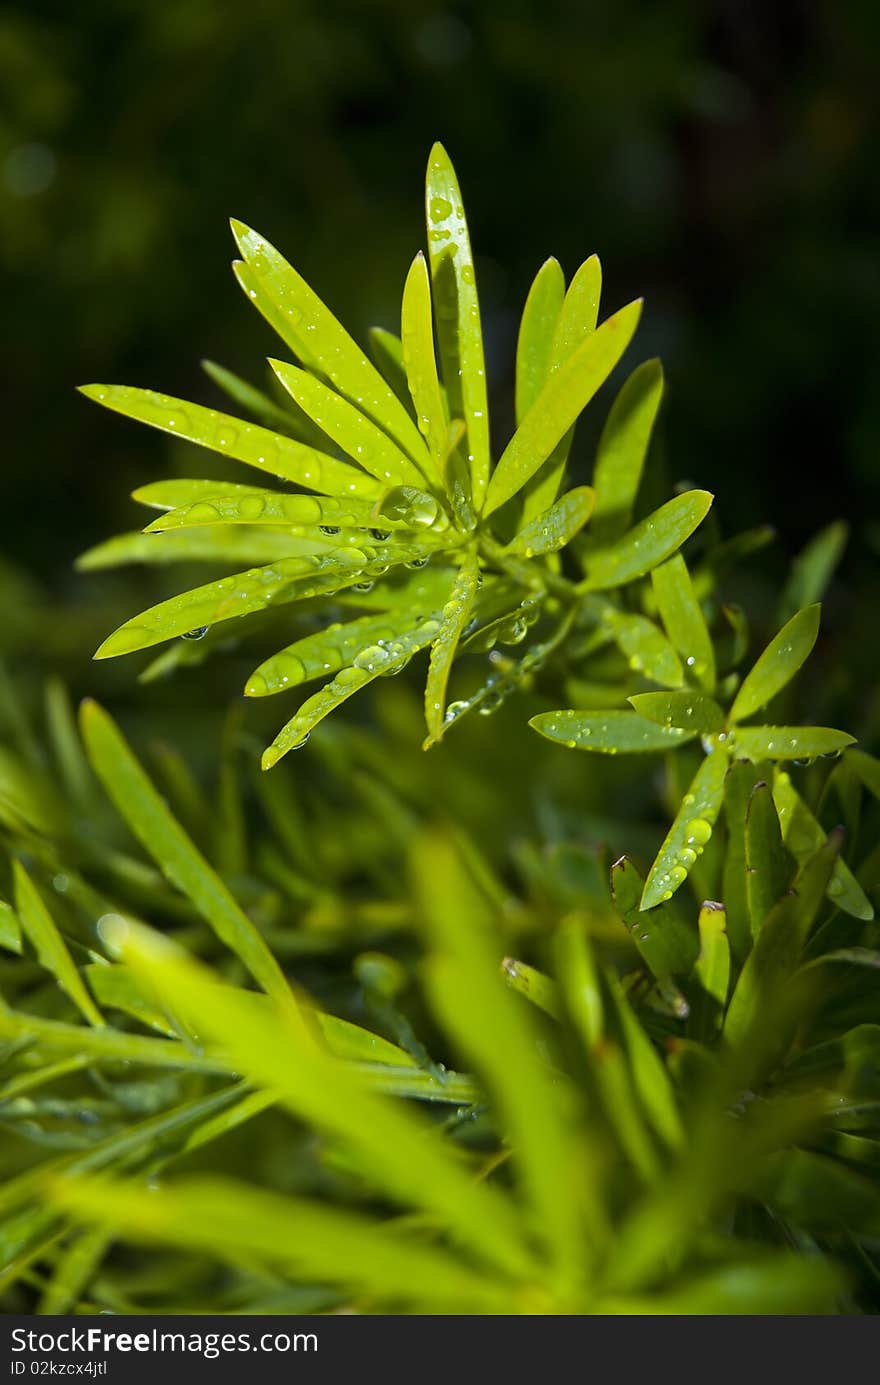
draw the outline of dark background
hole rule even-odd
[[[277,243],[359,337],[372,321],[394,328],[405,269],[423,239],[421,181],[430,143],[440,137],[457,163],[475,239],[500,443],[507,429],[516,322],[531,276],[548,253],[559,255],[568,274],[594,249],[604,260],[607,312],[640,293],[648,300],[632,362],[661,353],[671,382],[662,438],[672,477],[713,489],[725,531],[766,520],[776,526],[788,554],[832,517],[854,524],[846,570],[872,579],[871,530],[880,482],[880,181],[877,174],[880,7],[875,0],[493,0],[445,5],[434,0],[288,0],[54,3],[30,0],[7,8],[0,22],[0,188],[2,192],[4,455],[0,476],[0,552],[64,594],[76,590],[69,564],[79,550],[136,520],[129,489],[167,472],[167,440],[104,413],[74,393],[75,384],[98,379],[140,384],[218,402],[197,361],[208,355],[258,381],[273,339],[231,279],[228,215],[241,216]]]

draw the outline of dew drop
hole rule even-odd
[[[191,629],[191,630],[182,634],[181,638],[188,641],[198,641],[205,637],[208,633],[209,627],[206,625]]]

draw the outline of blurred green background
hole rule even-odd
[[[90,628],[58,634],[72,646],[110,629],[114,593],[125,615],[156,597],[156,576],[75,578],[69,564],[80,550],[137,520],[129,490],[168,472],[168,441],[100,411],[73,392],[77,383],[110,379],[219,402],[197,362],[210,356],[257,381],[274,341],[231,278],[230,213],[252,223],[281,248],[362,340],[370,322],[395,327],[404,271],[423,238],[421,184],[429,144],[440,137],[457,163],[476,243],[499,443],[509,429],[516,322],[533,272],[553,252],[569,274],[594,249],[605,263],[607,310],[644,293],[647,307],[630,363],[660,353],[671,384],[660,441],[669,476],[713,489],[723,530],[771,521],[788,556],[832,517],[854,525],[842,576],[861,616],[873,610],[880,434],[880,184],[876,167],[880,9],[875,0],[500,0],[442,5],[435,0],[177,0],[171,4],[100,0],[80,6],[31,0],[7,7],[0,22],[0,186],[3,210],[5,445],[0,480],[0,553],[65,600],[98,605]],[[124,686],[132,671],[94,669],[89,687]],[[18,653],[28,653],[34,632],[19,610]],[[574,454],[588,462],[588,423]],[[7,635],[16,618],[7,596]]]

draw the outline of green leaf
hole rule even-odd
[[[157,534],[137,532],[119,535],[88,550],[76,559],[77,571],[96,571],[131,563],[166,565],[184,562],[203,562],[215,565],[266,564],[276,561],[306,561],[321,553],[336,552],[325,539],[321,545],[315,538],[296,537],[288,532],[276,532],[251,528],[244,530],[204,530],[172,532],[160,538]]]
[[[86,396],[119,413],[312,490],[343,495],[376,496],[381,488],[374,479],[356,468],[285,436],[195,404],[148,390],[124,386],[92,385],[80,389]]]
[[[846,752],[845,760],[854,770],[863,784],[875,798],[880,799],[880,760],[860,750],[850,749]]]
[[[440,619],[431,616],[409,631],[397,632],[386,644],[363,647],[355,657],[351,666],[341,668],[333,680],[305,701],[262,755],[263,770],[271,769],[287,752],[303,747],[315,726],[338,706],[379,676],[399,670],[417,652],[431,643],[440,630]]]
[[[512,989],[524,996],[540,1010],[557,1020],[561,1018],[561,1008],[557,984],[547,975],[516,959],[509,957],[502,960],[501,973],[504,981]]]
[[[168,1017],[155,1003],[155,999],[147,996],[129,968],[119,965],[111,965],[102,962],[89,964],[85,969],[85,974],[92,992],[103,1007],[109,1010],[117,1010],[134,1018],[146,1026],[170,1038],[178,1038],[178,1032],[170,1022]]]
[[[663,899],[651,913],[643,912],[642,900],[644,893],[642,876],[630,859],[624,855],[611,867],[611,887],[615,905],[637,949],[654,977],[663,987],[674,977],[685,977],[690,974],[698,954],[698,942],[694,931],[684,919],[677,906]],[[674,1008],[683,1016],[688,1012],[682,999],[673,997]]]
[[[732,1045],[740,1045],[753,1034],[758,1039],[764,1011],[778,1012],[782,987],[794,974],[811,928],[822,904],[841,845],[841,833],[835,832],[830,835],[817,852],[808,859],[797,875],[792,891],[782,898],[766,919],[756,937],[732,995],[724,1026],[725,1037]]]
[[[295,401],[338,447],[384,485],[424,485],[424,474],[398,445],[366,414],[309,372],[289,364],[270,358],[269,363],[281,383]]]
[[[798,612],[779,632],[762,653],[744,680],[731,707],[730,716],[733,721],[744,720],[762,708],[794,677],[813,649],[819,630],[821,607],[815,604]]]
[[[238,275],[249,297],[308,369],[315,368],[352,404],[370,416],[414,462],[420,463],[427,455],[420,434],[404,406],[354,341],[304,280],[267,241],[238,221],[230,223],[247,267],[247,276]]]
[[[664,389],[663,371],[659,360],[649,360],[637,368],[626,380],[611,409],[600,439],[594,474],[597,502],[589,541],[591,549],[605,548],[619,541],[629,527],[651,436]]]
[[[661,620],[672,642],[684,658],[687,667],[702,687],[711,694],[715,688],[715,658],[711,638],[686,563],[679,553],[667,562],[653,569],[651,575],[653,588]]]
[[[436,1311],[500,1313],[508,1306],[512,1287],[483,1275],[449,1252],[356,1211],[330,1207],[320,1201],[288,1197],[225,1179],[191,1178],[145,1195],[144,1183],[69,1178],[51,1185],[52,1201],[77,1218],[97,1223],[149,1244],[167,1244],[188,1252],[209,1253],[234,1264],[255,1259],[279,1266],[300,1279],[330,1283],[395,1304],[430,1304]]]
[[[361,650],[393,641],[419,623],[419,618],[401,609],[389,613],[371,614],[343,624],[336,623],[299,640],[265,660],[251,675],[245,687],[246,697],[262,697],[279,693],[316,678],[320,678],[349,666]]]
[[[91,764],[123,819],[172,885],[184,892],[218,936],[242,961],[253,977],[270,995],[289,996],[287,983],[273,955],[254,925],[172,815],[108,714],[92,701],[84,701],[81,713],[82,731]]]
[[[589,713],[571,710],[563,710],[543,713],[531,718],[529,724],[543,736],[568,747],[608,754],[625,753],[644,753],[649,751],[664,750],[692,739],[692,733],[671,727],[661,727],[631,711],[617,710]]]
[[[793,873],[791,862],[784,846],[777,812],[770,787],[766,782],[760,781],[752,791],[747,812],[745,830],[745,855],[748,908],[752,935],[757,935],[768,915],[789,888]]]
[[[647,1118],[665,1144],[674,1149],[682,1146],[684,1133],[670,1077],[659,1054],[630,1006],[617,975],[608,973],[608,989],[623,1035],[635,1089]]]
[[[579,1133],[573,1123],[559,1082],[549,1083],[536,1047],[527,1011],[509,994],[499,974],[497,944],[489,901],[477,888],[452,843],[439,835],[421,839],[412,860],[413,882],[420,902],[419,916],[432,948],[426,971],[429,999],[452,1040],[482,1073],[517,1154],[516,1167],[533,1210],[533,1229],[567,1277],[578,1273],[582,1252],[582,1233],[577,1221]]]
[[[414,1206],[436,1217],[456,1241],[468,1247],[482,1262],[518,1276],[535,1269],[508,1202],[495,1188],[474,1181],[469,1169],[441,1142],[431,1138],[431,1126],[416,1115],[367,1090],[361,1077],[319,1049],[302,1011],[294,1007],[292,997],[278,999],[275,1007],[255,1005],[251,996],[218,983],[212,973],[181,956],[156,935],[132,929],[123,954],[167,1002],[182,1011],[200,1034],[223,1047],[235,1069],[260,1087],[274,1092],[297,1117],[344,1142],[373,1184],[398,1202]]]
[[[322,437],[319,431],[301,410],[294,405],[283,408],[262,391],[254,387],[227,369],[210,360],[202,360],[202,368],[220,389],[250,416],[263,426],[273,431],[283,433],[320,450],[322,446]]]
[[[408,413],[412,413],[412,404],[404,365],[401,339],[393,333],[382,328],[373,326],[369,330],[369,338],[371,355],[380,372]]]
[[[726,930],[727,918],[724,906],[717,902],[707,901],[701,907],[698,922],[700,942],[700,952],[695,968],[695,974],[704,991],[723,1010],[726,1004],[730,981],[731,967],[730,949]]]
[[[529,558],[563,549],[588,521],[592,512],[595,499],[594,493],[590,487],[579,487],[571,490],[520,529],[505,551],[512,555],[520,555]]]
[[[609,605],[602,614],[602,627],[608,630],[620,650],[627,658],[630,668],[655,682],[672,687],[680,687],[685,680],[681,663],[673,647],[653,621],[642,615],[621,612]]]
[[[588,552],[585,559],[586,576],[581,589],[587,591],[606,590],[624,585],[642,576],[668,559],[691,535],[709,511],[713,498],[707,491],[690,490],[672,499],[632,528],[621,539],[597,553]]]
[[[786,620],[797,611],[821,600],[844,551],[848,537],[848,527],[843,521],[835,521],[813,537],[793,562],[789,579],[784,588],[780,604],[780,618]]]
[[[433,639],[424,696],[425,715],[428,735],[424,743],[425,750],[443,737],[449,675],[462,633],[470,618],[477,594],[480,571],[478,555],[474,548],[464,559],[449,597],[440,614],[440,627]]]
[[[726,666],[730,669],[736,669],[745,657],[749,644],[749,624],[744,610],[738,605],[731,603],[722,603],[721,612],[731,630],[731,639]]]
[[[430,277],[423,253],[419,252],[413,262],[405,284],[402,304],[401,337],[406,376],[419,427],[434,463],[433,472],[440,480],[439,466],[447,451],[448,423],[445,405],[438,374],[435,352]]]
[[[725,751],[719,748],[712,751],[701,764],[685,796],[680,810],[650,870],[640,904],[641,910],[649,910],[665,899],[669,898],[680,888],[708,841],[723,800],[724,782],[728,761]]]
[[[728,931],[734,956],[741,961],[752,947],[752,937],[747,896],[745,849],[745,832],[746,816],[751,793],[760,776],[757,769],[744,761],[732,762],[725,780],[725,818],[728,830],[721,889],[728,915]]]
[[[488,486],[484,514],[491,514],[521,489],[547,459],[619,361],[634,334],[641,311],[641,300],[636,300],[608,319],[579,346],[549,377],[539,396],[523,420],[498,462]]]
[[[807,759],[820,756],[837,754],[854,743],[855,738],[847,734],[830,728],[810,726],[781,727],[776,726],[761,726],[752,728],[737,727],[729,736],[732,752],[737,758],[757,762],[765,760],[777,761]]]
[[[773,795],[778,813],[784,843],[801,868],[820,849],[826,838],[825,831],[798,794],[787,772],[777,771],[774,777]],[[829,888],[829,898],[836,907],[856,918],[868,921],[874,918],[873,906],[844,860],[838,860],[834,867]]]
[[[112,1233],[103,1229],[97,1229],[80,1234],[67,1244],[55,1264],[53,1272],[45,1287],[36,1310],[38,1315],[58,1316],[73,1311],[89,1286],[114,1239]]]
[[[145,532],[152,533],[185,527],[223,524],[280,525],[300,531],[319,531],[321,526],[336,529],[368,529],[377,525],[372,503],[345,498],[287,494],[243,487],[232,490],[220,483],[209,483],[190,501],[178,501],[177,506],[150,523]],[[341,537],[314,532],[313,537],[326,548],[330,548],[327,539],[334,536],[339,546],[344,541]],[[353,540],[363,542],[363,533]]]
[[[565,279],[559,262],[551,256],[540,268],[529,291],[520,321],[516,359],[516,420],[519,424],[537,398],[543,388],[550,369],[555,332],[565,293]]]
[[[208,479],[176,478],[149,483],[132,491],[132,499],[148,507],[165,511],[189,507],[206,498],[221,494],[225,497],[244,499],[248,498],[264,500],[269,497],[284,496],[282,492],[271,491],[261,487]],[[372,502],[364,502],[368,508]]]
[[[554,333],[548,375],[557,370],[596,328],[602,281],[601,267],[597,256],[593,255],[578,268],[565,295]],[[523,519],[528,521],[548,508],[557,496],[574,436],[574,424],[556,445],[547,460],[526,486],[523,504]]]
[[[473,502],[478,511],[482,506],[489,474],[490,456],[487,397],[481,323],[472,252],[459,185],[447,153],[440,143],[432,146],[426,177],[426,215],[430,269],[433,288],[437,334],[443,377],[448,396],[450,417],[464,420]]]
[[[0,947],[6,950],[20,955],[22,951],[22,939],[20,926],[16,914],[9,904],[0,899]]]
[[[28,873],[18,860],[13,860],[16,911],[22,931],[34,948],[41,966],[47,970],[89,1023],[99,1028],[105,1022],[87,990],[64,941]]]
[[[739,1259],[688,1279],[676,1286],[644,1297],[634,1296],[619,1300],[600,1299],[594,1311],[603,1314],[694,1316],[773,1315],[777,1316],[834,1314],[847,1287],[846,1276],[840,1267],[828,1261],[815,1258],[805,1259],[802,1255],[778,1253],[753,1261]]]
[[[677,727],[699,734],[709,734],[721,731],[725,724],[725,714],[715,701],[706,695],[695,691],[639,693],[628,698],[637,713],[662,726]]]

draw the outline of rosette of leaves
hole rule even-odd
[[[323,679],[323,686],[303,703],[263,755],[264,768],[302,744],[320,719],[379,676],[396,673],[420,650],[430,650],[425,693],[427,745],[440,740],[449,724],[476,707],[487,711],[562,645],[576,620],[591,617],[583,598],[630,584],[675,552],[704,518],[712,499],[703,491],[685,492],[633,527],[632,508],[663,383],[658,362],[646,362],[627,380],[610,414],[599,449],[593,486],[563,487],[574,424],[622,357],[636,329],[642,303],[634,301],[597,325],[602,272],[594,255],[581,266],[567,288],[558,261],[546,261],[528,294],[519,335],[516,369],[516,431],[493,465],[481,326],[472,252],[458,183],[445,151],[436,145],[429,159],[426,192],[428,255],[417,254],[404,285],[400,336],[374,329],[371,362],[300,276],[267,241],[238,222],[232,225],[243,258],[234,265],[239,283],[295,359],[269,362],[287,397],[283,406],[215,365],[209,372],[250,418],[235,417],[153,392],[121,386],[88,386],[84,392],[104,406],[227,456],[285,483],[285,489],[201,479],[178,479],[142,486],[134,498],[163,512],[141,533],[120,536],[83,556],[81,567],[92,568],[128,561],[200,560],[244,569],[164,601],[126,622],[97,651],[100,658],[142,650],[171,639],[199,640],[227,621],[299,603],[314,627],[260,664],[247,682],[246,694],[260,698]],[[460,656],[529,640],[520,659],[502,673],[492,670],[475,692],[449,706],[447,692],[453,662]],[[162,655],[152,671],[202,656],[191,644]],[[591,528],[568,575],[561,556],[592,519]]]

